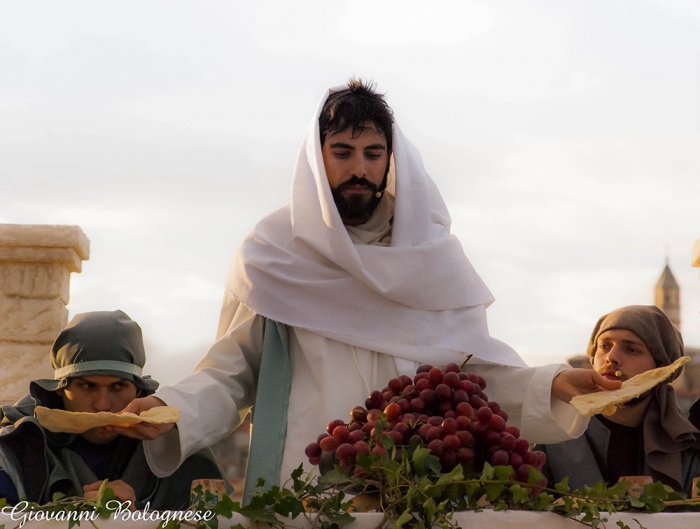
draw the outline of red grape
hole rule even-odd
[[[451,435],[455,434],[458,430],[458,424],[456,420],[451,418],[446,418],[441,425],[444,435]]]
[[[379,409],[383,406],[384,400],[383,396],[381,392],[374,390],[369,396],[370,404],[369,408]]]
[[[363,406],[357,406],[352,409],[350,414],[352,419],[359,422],[365,422],[367,419],[367,411]]]
[[[336,455],[340,460],[354,458],[355,456],[355,451],[354,446],[348,443],[344,443],[339,445],[336,451]]]
[[[506,466],[509,462],[509,453],[504,450],[500,449],[495,452],[491,458],[491,464],[495,466]]]
[[[506,427],[504,431],[509,433],[514,436],[517,440],[520,436],[520,432],[519,428],[513,425],[511,425]]]
[[[517,470],[522,464],[522,456],[515,452],[511,452],[509,458],[509,463],[513,468]]]
[[[305,450],[305,455],[309,458],[318,458],[322,455],[322,450],[318,443],[313,442],[308,445]]]
[[[445,373],[451,373],[449,372],[459,373],[460,371],[460,366],[455,363],[450,363],[444,368]]]
[[[471,432],[465,431],[459,431],[455,434],[460,441],[460,447],[468,447],[472,445],[474,441],[474,438]]]
[[[493,415],[493,413],[488,406],[483,406],[477,410],[476,415],[478,420],[482,423],[486,425],[489,423]]]
[[[353,443],[364,440],[365,436],[365,433],[360,430],[358,430],[350,432],[348,442]]]
[[[470,448],[462,447],[457,450],[457,460],[462,464],[468,465],[473,461],[474,457],[474,450]]]
[[[450,388],[454,388],[458,387],[460,383],[460,379],[457,373],[453,372],[449,372],[444,375],[443,379],[443,383],[450,387]]]
[[[437,368],[432,368],[429,372],[429,377],[431,382],[436,386],[442,383],[444,376],[444,374],[442,370],[436,367]]]
[[[328,423],[327,427],[326,429],[329,434],[332,434],[335,428],[340,425],[345,426],[346,424],[343,420],[337,419]]]
[[[438,439],[434,439],[428,443],[427,447],[430,451],[432,455],[440,456],[444,451],[444,444],[442,440]]]
[[[424,401],[420,397],[416,397],[411,400],[410,403],[411,410],[414,412],[419,413],[423,412],[425,409],[425,405]]]
[[[502,448],[507,451],[512,451],[515,447],[516,443],[516,439],[511,434],[503,431],[500,435],[500,443]]]
[[[404,387],[404,385],[402,381],[397,378],[396,378],[389,380],[388,386],[391,391],[396,395],[400,394]]]
[[[456,406],[455,410],[458,415],[464,416],[470,419],[470,420],[474,420],[476,416],[473,407],[469,403],[465,402],[464,403],[460,403]]]
[[[460,439],[455,435],[447,435],[443,438],[443,442],[446,448],[455,451],[459,449],[461,445]]]
[[[468,379],[466,380],[461,380],[459,387],[461,389],[467,393],[469,395],[473,394],[475,391],[475,387],[473,383],[469,380]]]
[[[384,412],[387,420],[392,421],[398,418],[402,413],[401,405],[400,407],[397,403],[389,403],[386,408]]]
[[[506,422],[498,415],[494,414],[488,424],[490,429],[496,432],[502,432],[506,426]]]
[[[346,443],[348,441],[350,433],[348,429],[345,425],[339,425],[333,430],[332,437],[340,444]]]
[[[358,441],[353,445],[356,454],[362,454],[369,455],[370,451],[369,445],[364,441]]]
[[[520,454],[521,455],[525,454],[529,449],[529,444],[527,440],[521,438],[516,441],[516,445],[514,449],[514,451]]]
[[[339,444],[336,439],[331,436],[329,436],[322,439],[319,444],[321,448],[325,451],[331,452],[336,450],[338,448]]]

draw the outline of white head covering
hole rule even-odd
[[[484,309],[494,298],[466,257],[458,239],[449,233],[450,219],[447,209],[434,183],[425,171],[419,152],[393,124],[393,157],[387,190],[373,216],[365,225],[352,229],[344,226],[335,205],[325,171],[320,142],[319,117],[329,93],[348,87],[338,87],[325,93],[311,122],[298,156],[293,179],[291,199],[262,219],[246,237],[236,252],[227,281],[233,296],[255,312],[288,325],[304,328],[335,340],[402,358],[438,365],[463,361],[468,352],[485,361],[506,365],[525,366],[524,362],[512,348],[489,336]],[[368,245],[367,232],[378,232]]]

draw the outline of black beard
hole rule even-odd
[[[379,187],[365,178],[359,178],[354,176],[349,180],[342,183],[331,190],[333,198],[342,221],[345,225],[355,226],[363,224],[370,219],[377,207],[381,199],[381,194],[378,198],[376,195]],[[357,194],[344,195],[344,192],[349,186],[363,185],[371,191],[370,197]],[[381,185],[382,191],[385,187],[386,183],[386,175]]]

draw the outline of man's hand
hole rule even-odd
[[[552,396],[567,403],[569,403],[574,396],[608,390],[619,389],[623,383],[618,380],[610,380],[604,377],[593,369],[588,369],[578,368],[561,372],[553,379],[551,392]]]
[[[113,490],[116,498],[122,502],[128,502],[128,508],[131,510],[135,510],[135,494],[133,488],[122,480],[116,480],[107,482],[107,487]],[[96,500],[99,489],[102,484],[102,481],[98,481],[83,487],[85,498],[89,500]]]
[[[152,440],[167,432],[174,427],[175,423],[160,424],[144,423],[138,423],[129,427],[109,426],[104,427],[110,431],[117,432],[126,436],[142,440]],[[130,412],[139,415],[143,412],[155,407],[167,405],[162,400],[154,396],[150,396],[142,398],[134,399],[122,412]]]

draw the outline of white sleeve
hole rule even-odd
[[[168,405],[178,406],[182,413],[176,428],[155,440],[144,442],[145,455],[152,472],[159,477],[166,477],[173,473],[187,457],[204,447],[209,446],[223,438],[239,425],[254,403],[256,386],[262,351],[263,329],[263,318],[241,304],[227,292],[224,297],[216,342],[196,366],[193,373],[172,387],[163,387],[154,394]]]
[[[572,367],[564,364],[554,364],[529,368],[507,367],[495,365],[476,364],[467,368],[484,377],[487,386],[484,392],[491,399],[496,401],[509,415],[508,424],[513,424],[521,428],[521,436],[532,443],[552,444],[578,437],[586,430],[590,418],[579,415],[573,407],[551,396],[552,381],[557,374]]]

